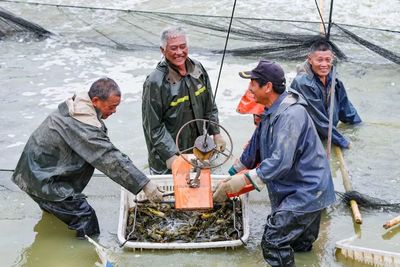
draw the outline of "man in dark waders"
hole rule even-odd
[[[335,195],[329,165],[325,152],[314,125],[305,108],[307,104],[298,93],[285,91],[285,81],[284,72],[278,64],[265,60],[261,60],[256,68],[251,71],[239,73],[242,78],[250,79],[249,89],[254,96],[256,102],[266,106],[260,122],[238,162],[231,167],[230,171],[233,175],[219,184],[214,194],[214,201],[218,202],[225,201],[228,193],[238,193],[245,185],[252,184],[255,189],[259,190],[266,185],[269,195],[271,206],[271,213],[268,217],[261,243],[264,258],[271,266],[295,266],[294,259],[294,251],[310,251],[313,243],[318,238],[321,214],[322,210],[335,201]]]
[[[78,94],[61,103],[56,111],[50,114],[38,128],[31,135],[22,153],[12,178],[14,182],[34,200],[39,205],[41,209],[54,215],[68,225],[70,229],[76,230],[78,238],[95,235],[100,232],[96,213],[86,200],[86,196],[82,192],[91,178],[95,168],[99,170],[132,193],[136,194],[143,190],[148,199],[152,201],[162,201],[162,194],[155,183],[149,180],[147,176],[137,169],[130,159],[113,145],[107,135],[107,129],[103,121],[115,112],[120,102],[121,93],[119,87],[111,78],[101,78],[93,83],[89,92]]]
[[[325,140],[328,136],[329,128],[329,108],[330,100],[329,93],[332,82],[335,82],[335,91],[333,117],[332,142],[336,145],[342,148],[350,148],[351,144],[336,128],[340,120],[342,123],[355,124],[361,123],[361,119],[348,97],[343,82],[336,77],[335,81],[332,81],[333,75],[333,69],[332,71],[334,56],[331,45],[326,40],[322,39],[312,45],[306,61],[299,68],[298,74],[291,84],[291,88],[300,93],[308,103],[307,110],[313,120],[320,137]]]

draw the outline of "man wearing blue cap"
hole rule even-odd
[[[213,197],[216,202],[226,201],[228,193],[234,194],[240,192],[245,185],[252,184],[255,189],[259,191],[266,185],[269,195],[271,206],[271,213],[268,217],[261,243],[264,258],[272,266],[294,266],[294,251],[310,251],[313,243],[318,237],[321,211],[335,201],[335,195],[329,165],[324,149],[314,125],[305,108],[306,102],[298,93],[285,91],[286,80],[283,69],[277,63],[266,60],[261,60],[256,68],[251,71],[238,73],[242,78],[250,79],[249,89],[254,96],[256,102],[266,106],[260,123],[253,134],[249,144],[242,153],[239,161],[232,166],[229,172],[232,176],[226,179],[218,185]],[[246,169],[250,171],[237,174]]]

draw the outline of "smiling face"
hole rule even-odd
[[[327,51],[316,51],[312,53],[308,56],[308,63],[310,64],[313,71],[320,79],[325,80],[330,71],[331,71],[333,59],[333,53],[329,50],[325,50]]]
[[[262,86],[255,80],[251,79],[249,83],[248,89],[252,94],[256,103],[261,104],[269,108],[270,108],[279,96],[280,94],[276,93],[273,88],[273,84],[270,82],[266,82],[266,84]]]
[[[264,91],[262,86],[261,88],[258,83],[254,80],[250,80],[249,84],[248,89],[252,94],[256,103],[263,104],[264,104],[265,94],[265,89]]]
[[[97,109],[102,113],[102,119],[106,119],[111,115],[116,112],[116,109],[120,102],[121,97],[116,95],[111,95],[105,100],[101,100],[101,99],[97,97],[93,97],[92,100],[93,106]]]
[[[185,67],[185,63],[188,56],[188,50],[187,41],[185,36],[175,36],[177,37],[172,37],[168,38],[167,43],[165,48],[161,47],[161,51],[166,59],[173,65],[179,69],[184,71]]]

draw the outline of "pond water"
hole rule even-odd
[[[4,170],[13,169],[30,134],[59,103],[77,91],[87,90],[92,82],[99,77],[108,76],[116,80],[123,92],[122,102],[117,112],[106,121],[110,137],[114,144],[129,156],[137,166],[147,172],[147,153],[141,126],[141,95],[143,80],[161,58],[157,48],[137,51],[128,51],[86,42],[92,36],[86,35],[84,43],[78,38],[69,38],[69,21],[58,17],[55,25],[53,9],[44,10],[34,6],[0,2],[0,6],[35,22],[54,32],[62,32],[57,38],[27,42],[12,40],[0,41],[1,110],[0,115],[0,237],[0,263],[5,266],[93,266],[98,258],[91,244],[75,239],[74,233],[53,217],[42,213],[36,204],[9,181],[12,173]],[[351,140],[353,147],[343,152],[350,172],[354,189],[364,194],[394,202],[400,202],[400,170],[398,160],[400,156],[400,66],[373,55],[365,49],[354,49],[345,45],[350,60],[338,63],[338,72],[348,91],[348,95],[365,123],[356,127],[340,125],[340,130]],[[118,266],[242,266],[265,266],[259,244],[266,218],[269,212],[269,202],[266,192],[251,192],[250,197],[250,236],[247,246],[236,249],[154,251],[126,250],[119,248],[117,233],[120,193],[120,187],[105,177],[93,177],[85,191],[90,204],[94,207],[99,218],[101,233],[97,240],[110,250]],[[382,228],[383,223],[399,214],[377,210],[361,210],[364,221],[361,226],[354,226],[348,207],[338,205],[327,210],[323,217],[320,235],[311,252],[296,254],[296,266],[363,266],[357,263],[335,256],[334,249],[336,241],[359,234],[357,245],[400,252],[400,227],[387,231]],[[226,56],[216,100],[220,113],[221,124],[229,131],[233,139],[235,157],[240,156],[241,150],[253,131],[252,117],[235,113],[236,106],[248,83],[238,77],[237,72],[254,68],[259,58]],[[396,11],[400,9],[399,1],[393,0],[382,2],[372,0],[347,2],[342,0],[335,2],[335,21],[380,28],[400,29]],[[238,2],[236,15],[247,17],[263,17],[266,12],[269,18],[308,20],[319,20],[312,1],[298,1]],[[231,11],[232,1],[126,1],[112,1],[107,7],[157,11],[228,15]],[[221,55],[193,51],[191,57],[200,60],[206,68],[215,87],[221,60]],[[337,160],[333,155],[331,163],[336,191],[344,191]],[[285,70],[289,84],[295,75],[298,62],[278,60]],[[395,51],[400,51],[399,43],[393,44],[395,37],[387,41]],[[74,5],[89,5],[82,1],[62,1]],[[91,1],[90,5],[105,6],[104,1]],[[223,42],[219,42],[219,47],[223,50]],[[46,3],[60,3],[54,0]],[[230,167],[226,164],[224,172]]]

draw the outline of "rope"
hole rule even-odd
[[[336,26],[351,38],[360,44],[364,46],[374,52],[391,61],[395,63],[400,65],[400,56],[388,50],[374,44],[358,36],[350,31],[346,29],[345,29],[337,24],[333,23]]]
[[[224,48],[223,54],[222,56],[221,63],[219,71],[217,80],[216,87],[214,94],[212,106],[215,104],[215,99],[217,94],[219,83],[223,65],[227,47],[228,42],[231,29],[231,27],[235,10],[236,4],[236,0],[234,0],[234,2],[230,19],[230,21],[226,38]]]
[[[217,94],[219,83],[225,56],[230,33],[234,14],[236,5],[236,0],[234,0],[234,5],[233,3],[232,11],[231,15],[228,29],[226,38],[222,57],[217,80],[216,87],[213,98],[211,108],[213,108],[215,103],[215,101]],[[207,128],[207,130],[204,135],[204,139],[203,144],[206,144],[207,140],[207,134],[211,125],[211,123],[209,122]],[[208,121],[212,121],[211,120],[211,114],[210,116]]]
[[[14,169],[0,169],[0,172],[13,172],[16,170]]]
[[[332,24],[332,20],[333,6],[333,0],[331,0],[330,11],[329,18],[328,27],[328,31],[326,35],[327,40],[329,40],[330,36],[330,32]]]
[[[38,2],[29,2],[14,0],[0,0],[0,2],[20,4],[35,5],[41,6],[62,7],[66,8],[89,9],[100,10],[113,11],[117,11],[131,13],[153,14],[160,15],[187,16],[196,17],[222,18],[231,18],[228,16],[216,15],[196,14],[186,13],[170,12],[166,12],[148,11],[128,9],[110,8],[103,7],[83,6],[70,5],[58,4],[42,3]],[[238,17],[234,17],[237,19],[241,19],[251,21],[263,21],[286,22],[304,23],[317,24],[322,23],[319,21],[293,20],[283,19],[259,18]],[[371,27],[364,26],[360,25],[346,24],[336,24],[337,25],[346,26],[372,30],[379,31],[383,31],[395,33],[400,33],[400,31],[396,30],[387,29]]]

